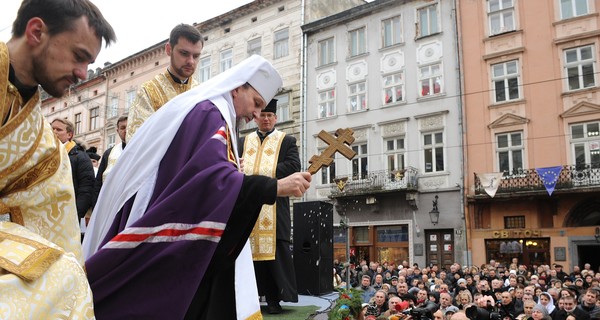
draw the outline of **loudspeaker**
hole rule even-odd
[[[298,293],[306,295],[318,295],[333,292],[333,205],[329,203],[321,201],[311,201],[307,202],[298,202],[294,203],[293,217],[294,217],[294,237],[293,244],[294,264],[296,275]]]

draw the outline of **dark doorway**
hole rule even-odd
[[[600,255],[598,255],[600,248],[600,244],[595,245],[578,245],[577,247],[579,260],[578,264],[582,269],[585,263],[590,263],[592,270],[597,271],[600,265]]]
[[[455,263],[454,252],[454,229],[438,230],[425,230],[426,243],[427,265],[434,264],[438,265],[441,268],[445,268],[446,270],[450,270],[450,266]]]

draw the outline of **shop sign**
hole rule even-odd
[[[522,230],[514,230],[510,229],[512,230],[505,230],[493,231],[493,238],[522,238],[541,237],[541,231],[537,230],[532,230],[528,229]]]

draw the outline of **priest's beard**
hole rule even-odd
[[[50,73],[48,70],[48,64],[45,59],[49,57],[48,50],[48,44],[43,50],[40,55],[36,56],[32,61],[33,67],[34,77],[37,83],[39,83],[46,92],[52,96],[57,97],[61,97],[65,95],[68,85],[61,87],[60,83],[64,82],[67,83],[65,78],[53,79],[50,78]],[[77,80],[74,76],[70,75],[72,82],[76,84]]]

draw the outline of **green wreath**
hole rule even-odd
[[[335,305],[332,309],[328,314],[328,318],[332,320],[349,320],[356,319],[362,310],[362,291],[355,289],[339,289],[339,296],[336,301]]]

